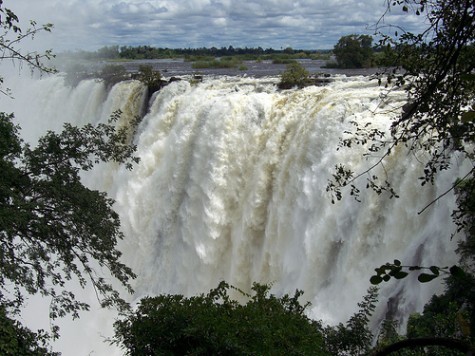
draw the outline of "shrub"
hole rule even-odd
[[[299,62],[293,62],[289,64],[288,63],[286,71],[282,73],[281,78],[279,85],[278,85],[280,89],[289,89],[296,86],[300,88],[305,86],[308,82],[309,74],[306,70]]]
[[[254,284],[251,296],[239,291],[240,295],[249,299],[244,305],[232,300],[228,294],[229,288],[236,289],[222,282],[217,288],[204,295],[187,298],[181,295],[163,295],[156,297],[142,299],[136,311],[125,319],[115,322],[115,341],[126,349],[126,355],[220,355],[329,355],[323,348],[323,339],[320,324],[307,318],[304,313],[305,307],[299,304],[298,299],[303,292],[297,291],[293,297],[286,295],[280,298],[269,294],[269,286]]]
[[[153,69],[152,65],[140,65],[138,69],[138,79],[144,83],[148,88],[150,94],[160,89],[163,85],[162,77],[160,72]]]

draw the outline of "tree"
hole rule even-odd
[[[142,299],[135,312],[127,314],[125,318],[115,323],[115,342],[123,347],[128,355],[170,355],[174,354],[213,355],[329,355],[324,349],[320,324],[307,318],[304,313],[306,305],[302,305],[297,301],[303,292],[297,291],[293,296],[285,295],[279,298],[269,294],[269,286],[254,284],[250,295],[237,290],[222,281],[216,289],[211,290],[208,294],[187,298],[181,295],[164,295]],[[231,298],[228,293],[229,289],[235,291],[248,300],[246,304],[241,304]]]
[[[290,54],[294,54],[294,51],[292,47],[286,47],[283,51],[283,53]]]
[[[419,313],[411,315],[407,327],[407,338],[428,337],[433,337],[459,339],[473,344],[475,340],[475,329],[471,326],[475,325],[475,277],[468,273],[461,273],[447,278],[446,283],[447,287],[445,292],[440,295],[434,295],[429,302],[425,306],[422,314]]]
[[[18,24],[19,20],[15,13],[3,6],[3,0],[0,0],[0,27],[2,31],[0,34],[0,61],[7,60],[14,60],[18,61],[19,65],[25,64],[44,72],[54,72],[54,69],[50,68],[43,64],[43,59],[50,59],[54,56],[50,50],[40,53],[33,51],[23,51],[17,47],[25,38],[33,38],[38,33],[43,31],[50,32],[52,28],[52,24],[46,24],[39,27],[35,21],[30,21],[30,27],[23,31]],[[0,93],[10,95],[9,89],[1,88],[4,80],[0,75]]]
[[[345,325],[341,323],[335,327],[327,326],[324,330],[325,345],[328,351],[333,355],[367,355],[371,347],[373,339],[373,335],[369,327],[369,319],[376,307],[378,291],[377,287],[370,287],[362,302],[358,303],[359,310],[351,317]]]
[[[97,50],[96,54],[98,58],[103,59],[114,59],[119,58],[120,54],[119,47],[118,45],[114,45],[112,46],[105,46]]]
[[[131,269],[120,262],[121,253],[116,249],[117,242],[123,237],[118,216],[113,209],[113,201],[104,193],[89,189],[82,184],[79,173],[89,170],[99,161],[112,161],[125,163],[129,169],[137,159],[133,157],[135,147],[129,144],[129,126],[116,131],[114,123],[121,113],[114,114],[109,123],[79,127],[66,124],[61,133],[47,132],[34,148],[20,138],[20,128],[13,123],[14,115],[0,111],[0,309],[5,317],[2,321],[2,328],[8,326],[11,330],[12,315],[20,310],[28,295],[38,294],[50,298],[50,317],[54,319],[69,314],[76,318],[80,310],[87,310],[89,306],[77,299],[68,286],[69,281],[76,280],[83,288],[89,281],[95,290],[102,306],[116,306],[123,309],[128,306],[111,284],[110,276],[114,277],[131,292],[129,280],[135,277]],[[40,60],[50,58],[51,54],[23,53],[17,46],[24,38],[33,37],[39,30],[50,31],[51,25],[39,27],[32,21],[32,28],[22,33],[18,17],[10,10],[4,7],[0,0],[0,24],[5,32],[0,37],[0,45],[3,55],[0,59],[11,59],[37,70],[51,72]],[[111,275],[103,275],[94,269],[95,265],[108,270]],[[9,39],[9,32],[16,34],[15,39]],[[53,333],[57,337],[57,328],[53,327]]]
[[[363,68],[372,66],[373,53],[372,44],[373,38],[368,35],[353,35],[342,36],[334,47],[333,52],[336,58],[339,67],[344,68]]]
[[[88,277],[99,295],[104,295],[103,305],[109,305],[123,302],[107,280],[96,275],[90,263],[91,259],[107,269],[128,288],[128,279],[134,276],[131,270],[119,261],[121,253],[115,248],[118,240],[122,238],[118,216],[112,209],[113,202],[103,193],[86,188],[80,181],[79,172],[91,169],[96,162],[112,160],[120,162],[129,160],[134,148],[127,143],[127,130],[116,131],[112,125],[102,124],[96,127],[89,125],[79,128],[66,124],[62,133],[49,132],[39,140],[37,147],[33,149],[19,138],[19,128],[12,123],[13,116],[0,113],[0,120],[0,187],[0,235],[2,242],[0,249],[0,296],[3,303],[17,307],[21,306],[24,293],[33,294],[39,293],[52,298],[50,314],[53,318],[71,313],[76,317],[79,310],[87,309],[87,305],[75,300],[74,296],[66,287],[66,282],[75,276],[83,287]]]
[[[420,179],[422,185],[433,183],[438,173],[451,167],[450,158],[456,153],[461,154],[463,158],[473,162],[473,152],[475,112],[473,105],[475,94],[475,60],[473,43],[475,39],[475,19],[473,1],[443,1],[439,0],[425,1],[399,0],[388,4],[401,5],[404,12],[412,10],[420,16],[425,12],[429,26],[426,31],[418,35],[404,33],[395,38],[384,36],[382,43],[393,45],[397,55],[399,66],[379,76],[380,83],[384,84],[388,90],[403,89],[407,94],[407,104],[402,107],[400,114],[394,115],[389,134],[372,127],[356,127],[352,137],[341,140],[341,146],[364,145],[373,156],[379,153],[381,158],[366,171],[357,174],[343,165],[338,165],[333,180],[329,182],[328,191],[332,192],[337,200],[341,198],[341,187],[352,186],[360,176],[368,176],[368,187],[379,193],[388,193],[392,196],[397,196],[390,184],[390,179],[378,180],[377,176],[369,174],[378,165],[382,163],[400,145],[406,146],[414,153],[427,155],[428,159],[424,163],[424,174]],[[454,182],[453,189],[472,179],[475,168]],[[457,221],[461,223],[469,210],[458,211]],[[359,192],[353,188],[353,192],[357,198]]]
[[[23,326],[17,321],[13,320],[7,316],[7,312],[4,306],[0,306],[0,354],[6,356],[16,356],[20,355],[25,356],[57,356],[60,354],[50,351],[48,344],[49,336],[43,331],[34,332]]]
[[[420,350],[429,355],[447,356],[464,355],[470,351],[474,352],[474,343],[475,329],[471,326],[475,325],[475,278],[470,274],[459,271],[459,273],[451,275],[446,279],[446,291],[440,295],[434,295],[429,302],[425,305],[422,313],[413,313],[409,318],[405,336],[398,335],[394,326],[395,322],[390,320],[385,321],[382,334],[374,350],[374,355],[388,355],[394,352],[404,355],[415,355]]]
[[[153,69],[152,65],[140,65],[138,69],[138,74],[137,78],[144,83],[147,87],[149,92],[150,97],[154,92],[158,90],[164,85],[164,81],[162,79],[160,72]]]
[[[300,88],[304,87],[308,80],[309,74],[305,69],[300,63],[294,61],[288,64],[286,70],[282,73],[280,81],[278,85],[280,89],[289,89],[296,86]]]
[[[111,87],[119,82],[130,79],[130,75],[127,73],[127,69],[122,65],[118,64],[108,64],[103,67],[99,73],[96,73],[95,77],[103,80],[107,87],[111,88]]]
[[[463,266],[469,271],[475,274],[475,180],[473,176],[467,177],[463,182],[455,181],[455,191],[458,197],[458,204],[457,208],[452,215],[458,226],[458,231],[464,231],[466,237],[460,241],[456,251],[460,256],[460,260]]]
[[[377,162],[364,172],[356,173],[344,165],[337,165],[333,178],[326,189],[333,193],[334,200],[342,199],[342,187],[349,187],[352,195],[359,199],[359,190],[356,181],[363,176],[367,177],[367,188],[372,189],[378,194],[385,194],[397,198],[399,193],[394,190],[391,184],[391,177],[378,177],[374,172],[375,167],[383,164],[396,148],[404,146],[423,163],[423,175],[419,178],[422,185],[434,184],[436,176],[442,171],[449,170],[454,156],[469,163],[466,174],[456,178],[450,188],[422,209],[420,213],[453,190],[458,196],[457,207],[452,216],[457,226],[457,231],[464,234],[458,249],[463,267],[473,274],[475,257],[474,238],[474,190],[475,86],[475,3],[471,0],[388,0],[388,12],[396,9],[422,17],[429,26],[420,34],[413,34],[398,28],[393,37],[382,33],[381,45],[389,47],[394,58],[394,67],[378,76],[379,82],[388,90],[405,90],[408,102],[393,116],[389,134],[371,126],[361,126],[357,124],[352,136],[341,140],[341,147],[350,148],[356,144],[366,147],[370,156],[380,155]],[[389,263],[376,269],[376,274],[371,281],[376,284],[393,278],[403,278],[412,270],[428,270],[418,276],[421,282],[427,282],[439,276],[440,272],[447,270],[450,274],[446,295],[429,303],[422,317],[412,319],[409,324],[411,334],[415,330],[426,330],[423,340],[398,342],[397,349],[415,346],[443,345],[461,349],[467,348],[467,343],[461,342],[459,332],[454,343],[448,326],[456,316],[460,316],[466,305],[448,302],[443,298],[456,299],[451,283],[473,293],[473,278],[468,286],[456,278],[464,273],[456,266],[450,268],[438,267],[402,266],[397,259],[393,265]],[[434,339],[434,331],[430,327],[445,328],[447,340]],[[470,308],[467,315],[468,324],[473,330],[473,306],[469,302]],[[441,307],[437,313],[429,312],[436,302]]]

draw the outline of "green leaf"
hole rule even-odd
[[[370,278],[370,283],[374,285],[376,285],[380,284],[383,280],[379,275],[375,275]]]
[[[397,279],[401,279],[405,278],[408,274],[409,273],[402,271],[400,271],[396,273],[392,276]]]
[[[439,267],[435,266],[432,266],[429,268],[432,273],[437,276],[439,275]]]
[[[389,275],[394,276],[398,273],[401,272],[402,268],[403,267],[394,267],[390,270]]]
[[[401,262],[399,260],[395,259],[394,261],[394,265],[397,266],[401,266]]]
[[[431,281],[437,277],[437,275],[434,275],[423,273],[418,276],[418,278],[419,282],[424,283],[426,283]]]

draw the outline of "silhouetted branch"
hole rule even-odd
[[[474,348],[468,343],[461,340],[446,338],[431,337],[429,338],[421,338],[407,339],[397,342],[386,347],[374,353],[373,356],[384,356],[389,355],[394,352],[404,349],[410,349],[431,346],[440,346],[448,348],[453,350],[457,350],[463,352],[467,355],[474,355]]]

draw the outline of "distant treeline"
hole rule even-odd
[[[252,48],[247,47],[241,48],[235,48],[232,46],[218,48],[214,47],[208,48],[179,48],[175,49],[165,48],[158,48],[150,46],[106,46],[92,52],[87,51],[66,52],[62,55],[79,56],[85,59],[128,59],[132,60],[141,59],[187,58],[188,57],[197,57],[201,56],[206,57],[245,56],[252,58],[268,55],[293,55],[302,58],[313,58],[328,55],[331,50],[295,50],[289,47],[278,50],[270,48],[264,49],[262,47]]]

